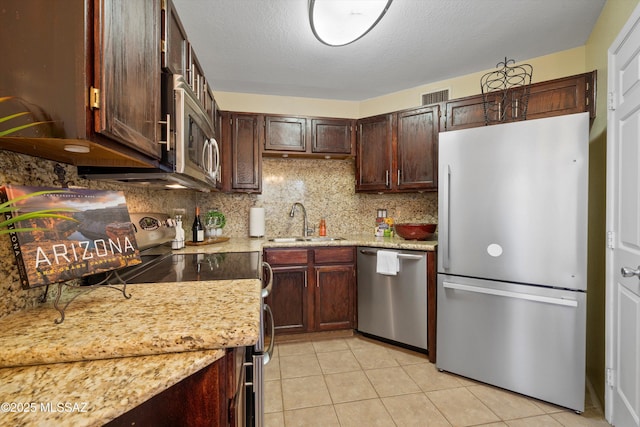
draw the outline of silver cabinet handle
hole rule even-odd
[[[166,144],[166,149],[167,151],[171,151],[170,140],[170,133],[171,135],[170,126],[170,118],[171,118],[170,114],[166,114],[166,121],[160,121],[157,123],[162,124],[166,124],[166,136],[164,142],[163,140],[159,141],[159,143],[164,144]]]
[[[630,267],[622,267],[621,269],[621,273],[623,277],[631,277],[636,276],[640,279],[640,266],[637,267],[639,268],[634,269]]]
[[[443,288],[448,289],[459,290],[468,292],[485,294],[495,296],[499,296],[545,303],[573,307],[577,307],[579,303],[575,300],[549,297],[508,291],[460,284],[445,282],[443,282]]]
[[[385,173],[385,186],[387,189],[390,185],[390,175],[389,170],[386,170]]]
[[[401,171],[402,170],[398,169],[397,174],[397,185],[400,186],[400,183]]]

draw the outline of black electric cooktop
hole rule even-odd
[[[162,251],[154,250],[141,253],[142,264],[118,270],[118,276],[128,284],[145,283],[176,282],[184,282],[210,280],[248,279],[259,279],[261,275],[261,258],[259,252],[235,252],[199,254],[175,254],[168,251]],[[106,276],[96,275],[87,277],[86,284],[96,284]],[[118,277],[110,277],[109,283],[119,283]]]

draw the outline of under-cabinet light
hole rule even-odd
[[[67,144],[64,146],[64,150],[69,152],[76,153],[89,153],[91,148],[87,145],[81,144]]]

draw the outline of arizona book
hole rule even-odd
[[[141,263],[138,247],[123,192],[99,190],[6,185],[0,188],[0,203],[5,204],[3,220],[6,225],[24,289],[60,282]]]

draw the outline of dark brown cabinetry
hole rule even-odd
[[[584,112],[590,112],[591,118],[595,118],[595,91],[596,71],[588,73],[531,84],[526,119],[532,119]],[[446,116],[445,121],[446,130],[454,130],[481,126],[485,126],[484,107],[482,94],[449,101],[445,103]],[[511,101],[512,108],[505,111],[505,122],[520,120],[517,104]],[[522,88],[516,88],[508,95],[515,99],[520,99]],[[490,117],[491,122],[495,120],[502,106],[498,105],[494,110],[494,116]],[[494,104],[498,103],[497,97],[491,95],[488,101]]]
[[[311,130],[312,152],[331,156],[342,155],[350,156],[354,154],[355,140],[355,133],[354,131],[355,121],[348,119],[331,119],[311,118]]]
[[[356,190],[366,192],[428,191],[437,189],[437,144],[438,140],[440,107],[436,105],[400,111],[389,114],[362,119],[358,121],[357,181]]]
[[[262,162],[260,150],[263,138],[263,116],[256,114],[222,112],[221,116],[222,128],[222,150],[223,190],[233,192],[260,192],[262,181]]]
[[[306,152],[306,134],[307,122],[306,118],[296,117],[265,116],[265,152],[269,151],[288,152]]]
[[[320,331],[355,328],[356,292],[355,248],[350,247],[338,248],[327,247],[314,249],[314,279],[315,284],[314,295],[314,331]]]
[[[357,126],[357,150],[356,163],[357,167],[356,172],[356,190],[361,191],[385,191],[390,189],[390,175],[392,172],[392,135],[393,123],[391,114],[386,114],[359,120]]]
[[[233,406],[235,402],[234,397],[240,385],[236,380],[238,376],[238,360],[243,360],[244,348],[228,349],[224,357],[174,385],[105,425],[111,427],[140,425],[141,426],[200,426],[229,427],[239,426],[236,420],[236,414]]]
[[[408,110],[396,113],[397,121],[396,127],[397,137],[397,166],[394,172],[396,181],[394,186],[398,190],[437,190],[437,153],[439,126],[439,105]]]
[[[28,108],[38,119],[49,121],[47,125],[37,126],[22,135],[27,138],[39,138],[38,144],[20,144],[8,138],[0,141],[0,147],[36,156],[78,164],[114,166],[146,164],[160,158],[161,150],[158,140],[160,113],[160,2],[155,0],[128,2],[109,0],[84,1],[70,0],[62,7],[57,3],[45,0],[24,1],[9,0],[2,3],[4,12],[0,20],[0,38],[5,41],[3,51],[3,66],[0,72],[0,94],[18,96],[24,103],[17,108]],[[93,151],[87,155],[70,157],[64,151],[65,142],[61,138],[87,141]]]
[[[296,116],[266,115],[265,119],[265,131],[264,156],[271,156],[321,158],[343,158],[353,156],[354,139],[353,126],[355,121],[350,119],[324,118]]]
[[[276,333],[287,333],[310,332],[356,328],[355,247],[327,248],[271,248],[265,250],[265,260],[272,266],[274,276],[272,292],[267,301],[273,310]]]
[[[161,3],[163,3],[162,14],[162,66],[165,71],[171,74],[180,74],[186,77],[188,64],[189,52],[189,45],[186,33],[171,0],[166,0]]]

